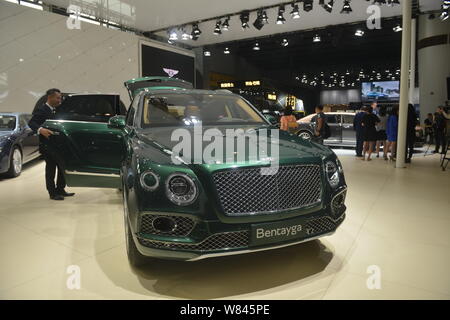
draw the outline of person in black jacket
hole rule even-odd
[[[408,105],[407,124],[407,139],[406,144],[405,161],[406,163],[410,163],[414,152],[414,147],[416,136],[415,128],[417,123],[417,115],[414,106],[411,104]]]
[[[354,131],[356,131],[356,157],[363,157],[363,153],[362,155],[363,150],[364,138],[363,133],[362,118],[365,116],[366,112],[365,113],[366,107],[362,107],[360,112],[355,115],[353,125]]]
[[[49,89],[46,93],[47,98],[46,103],[39,106],[34,110],[32,117],[29,122],[29,126],[34,132],[39,134],[40,144],[40,151],[44,158],[46,163],[45,175],[46,179],[46,187],[52,200],[64,200],[64,197],[73,196],[75,193],[68,193],[64,190],[66,185],[64,175],[61,169],[58,165],[54,157],[44,146],[41,139],[48,139],[54,133],[50,130],[42,127],[42,124],[48,119],[54,119],[55,115],[56,109],[61,103],[61,94],[60,90],[53,88],[55,89]],[[57,166],[58,170],[56,186],[54,180]]]

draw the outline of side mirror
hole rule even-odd
[[[278,124],[277,119],[273,116],[269,114],[263,114],[266,119],[273,125],[277,125]]]
[[[112,128],[123,129],[126,125],[126,121],[125,116],[120,115],[116,115],[118,116],[111,117],[108,122],[108,127]]]

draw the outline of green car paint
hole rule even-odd
[[[230,215],[225,212],[219,190],[214,177],[221,173],[257,169],[270,166],[269,162],[261,160],[251,160],[240,162],[229,162],[189,164],[174,164],[171,157],[171,150],[176,142],[170,141],[170,132],[174,129],[166,127],[143,128],[135,121],[116,115],[108,123],[50,120],[45,123],[46,127],[59,133],[45,141],[45,147],[56,156],[60,165],[64,170],[68,186],[88,187],[121,188],[123,192],[128,254],[131,263],[136,266],[140,265],[146,256],[168,259],[191,260],[270,249],[311,240],[334,232],[344,219],[346,207],[344,203],[346,190],[345,178],[336,155],[328,148],[279,130],[279,168],[310,167],[319,168],[320,201],[305,206],[252,214]],[[143,100],[150,95],[175,92],[179,95],[187,94],[206,94],[212,97],[227,94],[220,92],[161,86],[137,89],[126,85],[134,99],[130,109],[139,117]],[[167,191],[169,180],[175,174],[189,176],[198,190],[196,200],[187,205],[178,205],[169,199]],[[152,182],[156,179],[159,183],[155,190],[150,191],[144,188],[141,179],[146,172],[153,172],[157,178],[150,176]],[[326,164],[330,162],[335,163],[339,182],[337,186],[330,186]],[[155,231],[155,225],[165,218],[174,222],[176,227],[169,232]],[[233,124],[223,128],[239,128],[248,129],[253,126]],[[276,129],[267,120],[263,120],[265,128]],[[242,194],[242,199],[250,199],[250,194]],[[125,83],[139,83],[139,78]],[[176,231],[183,226],[187,232]],[[255,189],[262,187],[255,182]],[[235,201],[239,202],[241,197],[237,196]],[[178,81],[170,78],[171,83]],[[229,96],[238,97],[230,92]],[[300,185],[305,181],[296,181]]]

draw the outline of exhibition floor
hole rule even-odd
[[[59,202],[49,200],[44,187],[44,163],[39,161],[27,166],[19,178],[0,181],[0,299],[202,299],[216,298],[239,299],[450,299],[450,197],[450,172],[442,172],[439,167],[439,155],[414,157],[413,166],[397,171],[392,164],[379,159],[367,163],[344,154],[341,158],[349,188],[347,202],[347,219],[334,235],[320,240],[276,250],[193,262],[155,261],[143,269],[131,270],[126,256],[121,195],[117,190],[67,188],[77,196]],[[69,275],[66,269],[71,265],[79,265],[81,273],[81,290],[69,290],[66,285]],[[378,266],[381,273],[381,289],[368,290],[367,283],[371,266]]]

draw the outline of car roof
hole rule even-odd
[[[102,93],[89,92],[85,93],[66,93],[66,96],[75,96],[98,95],[115,96],[119,96],[119,94],[115,93]]]
[[[226,92],[222,90],[214,90],[194,89],[190,89],[171,87],[153,87],[149,88],[146,88],[140,89],[140,91],[157,94],[162,93],[169,93],[190,94],[200,94],[215,95],[219,95],[238,96],[238,95],[231,92]]]
[[[135,78],[125,81],[125,84],[131,84],[137,82],[147,81],[152,80],[173,81],[175,80],[176,81],[183,83],[189,84],[190,83],[186,81],[181,79],[175,78],[166,77],[160,76],[149,76],[145,77]]]

